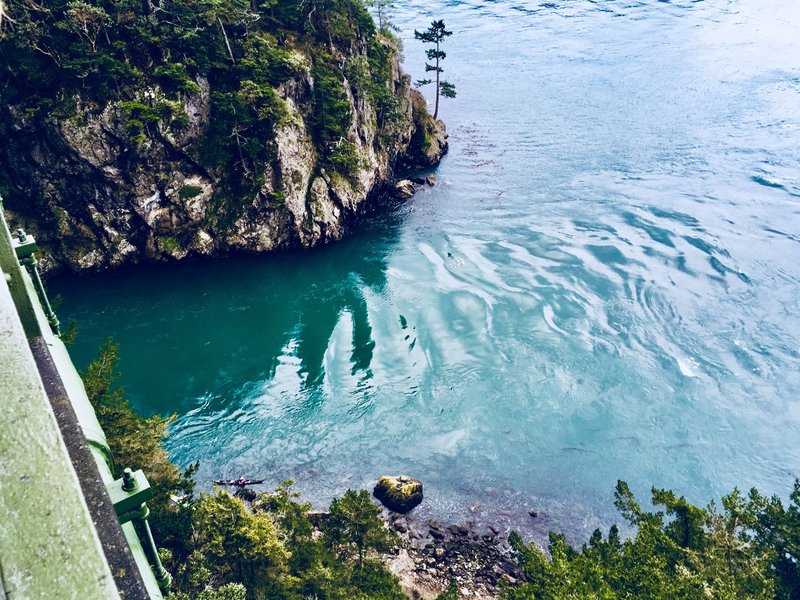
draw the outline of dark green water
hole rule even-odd
[[[349,487],[370,486],[382,473],[408,473],[425,481],[428,500],[417,510],[445,518],[499,520],[537,535],[554,526],[579,539],[613,518],[612,489],[620,477],[645,497],[651,485],[669,487],[703,504],[738,485],[786,495],[800,467],[800,47],[800,5],[774,0],[670,2],[563,1],[413,2],[398,11],[409,71],[421,75],[422,50],[411,34],[436,16],[452,27],[445,67],[460,96],[441,108],[451,134],[451,152],[438,171],[439,183],[338,245],[310,252],[128,271],[97,278],[53,281],[51,288],[63,296],[62,320],[77,319],[81,335],[73,355],[84,365],[109,334],[120,343],[124,386],[140,411],[178,414],[168,448],[178,462],[201,461],[200,485],[220,476],[264,476],[274,483],[290,477],[319,505]],[[543,517],[532,523],[526,508],[538,508]]]

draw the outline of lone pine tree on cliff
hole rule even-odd
[[[443,20],[434,20],[429,28],[422,32],[415,30],[414,34],[416,39],[420,40],[428,44],[435,44],[435,48],[431,48],[425,51],[429,61],[436,61],[432,64],[426,63],[426,72],[434,72],[436,85],[435,106],[433,118],[438,119],[439,101],[440,95],[449,98],[455,98],[456,94],[455,87],[447,81],[441,80],[441,74],[443,70],[439,63],[446,57],[446,53],[439,48],[444,39],[453,33],[445,29],[445,24]],[[416,85],[419,87],[432,83],[431,79],[417,80]]]

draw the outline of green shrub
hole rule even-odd
[[[187,200],[199,196],[203,192],[203,188],[199,186],[193,185],[185,185],[180,188],[179,193],[179,198],[182,200]]]
[[[285,204],[286,198],[285,193],[281,191],[273,191],[268,194],[270,198],[276,205],[281,206]]]
[[[360,154],[356,145],[348,141],[341,141],[340,143],[331,145],[326,161],[332,168],[346,176],[352,176],[365,165],[363,157]]]
[[[345,90],[342,74],[335,65],[331,56],[326,54],[319,54],[316,58],[312,72],[315,83],[315,110],[313,119],[314,133],[321,151],[322,163],[347,176],[351,175],[359,168],[359,157],[356,147],[348,138],[353,119],[351,104]]]
[[[180,248],[180,243],[175,237],[169,236],[165,236],[158,238],[158,245],[162,251],[168,254],[172,254]]]

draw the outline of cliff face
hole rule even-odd
[[[145,128],[130,125],[139,115],[131,110],[162,106],[168,95],[152,82],[131,92],[135,102],[116,100],[91,110],[82,108],[79,95],[77,111],[65,118],[30,118],[17,106],[0,108],[0,179],[11,221],[32,231],[43,248],[43,263],[48,270],[96,270],[144,261],[181,259],[192,256],[216,256],[238,251],[259,252],[295,247],[309,247],[340,239],[367,208],[398,165],[432,166],[446,150],[446,135],[441,125],[433,122],[420,95],[410,88],[410,78],[402,73],[388,40],[381,41],[389,50],[391,73],[383,85],[390,94],[392,119],[380,118],[373,94],[366,93],[351,65],[367,64],[368,44],[357,38],[345,48],[333,47],[326,63],[337,65],[332,80],[330,69],[324,74],[338,96],[337,114],[349,114],[349,126],[339,140],[320,141],[320,75],[312,66],[317,59],[300,48],[291,50],[295,73],[276,87],[273,103],[281,109],[266,139],[259,139],[266,161],[249,165],[246,160],[213,163],[209,157],[209,133],[215,124],[214,90],[207,77],[195,76],[190,93],[181,93],[171,104],[172,112],[185,115],[178,128],[167,119],[150,121]],[[329,156],[345,146],[349,163],[338,167]],[[233,129],[227,137],[240,146],[251,142]],[[241,179],[258,183],[248,186],[231,185]]]

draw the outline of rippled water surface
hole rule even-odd
[[[455,34],[447,40],[446,76],[458,87],[458,99],[441,103],[452,147],[437,173],[440,183],[340,244],[317,251],[134,271],[51,285],[63,295],[62,319],[77,319],[81,335],[73,354],[84,365],[107,335],[121,343],[123,382],[140,411],[178,414],[168,445],[174,460],[201,460],[201,485],[216,477],[246,475],[296,479],[301,490],[320,505],[348,487],[369,486],[382,473],[408,473],[425,481],[428,501],[418,510],[445,518],[503,520],[536,536],[552,526],[582,539],[588,528],[611,522],[613,485],[622,477],[643,497],[652,485],[669,487],[702,504],[738,485],[786,495],[800,467],[800,32],[800,4],[789,0],[700,1],[520,0],[421,2],[402,3],[395,20],[403,31],[407,69],[421,77],[423,51],[412,32],[441,17]],[[531,506],[543,515],[534,523],[526,514]]]

